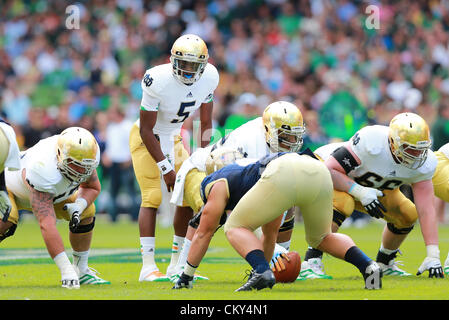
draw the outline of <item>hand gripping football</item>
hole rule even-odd
[[[284,253],[278,256],[273,266],[272,270],[276,279],[276,283],[285,283],[294,282],[297,278],[300,272],[301,266],[301,259],[299,254],[295,250],[290,252]]]

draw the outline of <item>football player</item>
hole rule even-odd
[[[88,258],[95,221],[95,207],[94,202],[101,190],[101,186],[97,176],[96,169],[100,160],[100,149],[93,135],[85,129],[78,127],[71,127],[66,129],[60,134],[41,140],[33,147],[20,154],[20,171],[6,171],[6,184],[12,206],[11,212],[7,221],[9,228],[18,226],[19,210],[27,210],[32,211],[39,223],[44,242],[51,257],[61,272],[62,288],[80,288],[80,284],[92,285],[111,284],[98,276],[96,271],[88,267]],[[57,219],[63,219],[69,221],[69,238],[73,251],[73,264],[71,264],[64,250],[64,244],[56,226]]]
[[[384,219],[387,223],[383,232],[381,244],[376,259],[385,275],[406,276],[411,274],[400,269],[395,261],[400,246],[412,229],[415,223],[419,219],[428,255],[418,269],[417,275],[429,270],[429,277],[443,278],[443,272],[439,256],[437,220],[433,200],[434,189],[432,183],[432,178],[437,165],[437,158],[430,149],[431,143],[428,125],[419,115],[412,113],[400,113],[393,118],[388,126],[375,125],[362,128],[347,142],[327,145],[315,151],[325,162],[331,173],[334,184],[334,204],[333,231],[336,232],[345,218],[351,215],[354,209],[368,214],[375,218]],[[317,248],[310,248],[305,256],[314,259],[314,264],[322,264],[321,258],[322,252]],[[410,184],[413,191],[414,203],[405,196],[398,188],[403,184]]]
[[[205,204],[202,213],[202,217],[194,236],[185,269],[173,288],[193,288],[193,275],[207,250],[211,236],[218,226],[218,221],[226,210],[232,210],[224,225],[224,231],[228,240],[234,248],[253,268],[248,281],[235,291],[249,291],[255,289],[271,288],[275,283],[274,275],[268,263],[273,255],[274,248],[284,211],[295,206],[300,207],[304,220],[306,241],[311,245],[355,265],[361,272],[365,280],[365,289],[380,289],[382,273],[379,266],[362,252],[348,236],[331,232],[333,187],[330,174],[325,165],[315,157],[311,151],[308,149],[301,153],[282,153],[269,155],[254,163],[244,165],[238,160],[233,164],[228,165],[207,176],[201,183],[201,196]],[[260,227],[263,231],[263,241],[256,236],[253,231]]]
[[[162,199],[161,176],[169,193],[175,184],[176,172],[182,163],[189,155],[183,146],[180,133],[184,121],[199,108],[201,131],[201,146],[206,146],[210,141],[210,132],[212,125],[213,94],[219,82],[219,75],[215,67],[207,61],[209,57],[207,46],[201,38],[195,35],[189,34],[179,37],[174,43],[171,50],[170,63],[159,65],[147,70],[141,82],[143,93],[140,110],[140,116],[130,131],[130,148],[135,175],[141,191],[141,204],[138,217],[142,259],[143,263],[138,281],[169,281],[168,277],[159,270],[154,260],[156,215]],[[193,214],[188,211],[178,215],[177,219],[184,219],[186,226]]]
[[[8,221],[12,208],[12,204],[9,198],[9,194],[6,186],[5,175],[5,170],[16,171],[20,169],[20,151],[18,146],[14,129],[6,122],[0,118],[0,242],[13,235],[16,229],[16,224],[9,223]]]
[[[296,105],[285,101],[276,101],[266,107],[262,116],[248,122],[233,131],[214,144],[205,148],[199,148],[184,162],[179,170],[171,202],[179,207],[183,203],[187,203],[194,213],[198,213],[204,204],[199,193],[200,184],[206,175],[206,163],[212,151],[228,148],[240,151],[244,157],[259,159],[266,155],[282,151],[296,152],[300,150],[303,144],[303,137],[305,130],[302,113]],[[167,271],[167,275],[172,276],[179,275],[185,264],[193,235],[201,215],[199,213],[190,223],[188,235],[180,240],[177,251],[181,250],[179,256],[172,255],[172,259]],[[290,211],[284,220],[281,234],[290,234],[294,225],[294,216]],[[283,250],[277,245],[278,252],[287,252],[290,241],[281,244],[287,249]],[[203,279],[199,275],[197,279]]]
[[[433,177],[432,176],[432,181],[434,188],[435,197],[445,202],[449,202],[449,143],[447,143],[434,152],[437,158],[438,163]],[[444,273],[449,276],[449,252],[444,264]]]

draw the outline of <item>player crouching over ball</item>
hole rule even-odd
[[[301,209],[304,221],[306,241],[312,246],[355,265],[364,277],[366,289],[380,289],[382,273],[379,266],[359,249],[348,235],[331,233],[333,185],[329,171],[321,161],[317,160],[311,151],[308,149],[301,153],[279,153],[267,156],[255,162],[245,165],[238,159],[236,163],[228,165],[209,175],[202,181],[200,190],[204,201],[203,215],[195,237],[209,216],[219,216],[226,210],[232,210],[224,226],[224,231],[228,240],[233,247],[252,266],[252,271],[247,282],[235,291],[247,291],[274,287],[276,280],[268,262],[272,258],[275,244],[282,217],[281,213],[295,205]],[[186,267],[174,288],[192,288],[193,275],[207,248],[203,246],[198,255],[189,255]],[[261,226],[264,236],[262,241],[253,232]]]

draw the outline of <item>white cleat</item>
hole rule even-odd
[[[303,261],[301,265],[301,270],[297,280],[318,279],[332,279],[332,276],[327,275],[324,270],[324,266],[322,262],[322,259],[318,258],[312,258],[307,261]]]
[[[141,282],[145,281],[150,282],[166,282],[170,281],[170,278],[158,270],[148,270],[142,269],[139,277],[139,281]]]
[[[388,276],[411,276],[411,274],[399,268],[398,265],[403,265],[400,261],[396,261],[393,259],[389,261],[388,265],[386,265],[380,262],[376,262],[380,267],[382,269],[383,275]]]

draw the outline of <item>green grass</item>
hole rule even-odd
[[[199,268],[200,273],[209,277],[211,281],[199,281],[194,284],[193,290],[172,290],[172,283],[142,283],[138,282],[141,263],[138,227],[136,223],[125,221],[112,225],[103,217],[99,217],[96,224],[92,246],[92,254],[89,265],[100,272],[102,277],[110,281],[112,285],[98,286],[82,286],[80,290],[67,290],[60,287],[60,275],[58,269],[46,252],[39,228],[34,219],[25,219],[20,224],[14,236],[1,243],[0,252],[0,300],[416,300],[435,300],[448,299],[448,279],[430,279],[425,275],[400,278],[384,277],[382,290],[372,291],[365,290],[362,277],[356,268],[345,262],[328,255],[323,256],[327,274],[334,276],[332,280],[315,280],[299,281],[289,284],[276,284],[272,290],[267,289],[256,292],[234,292],[244,281],[245,270],[250,268],[247,264],[230,246],[225,238],[222,230],[218,231],[213,239],[209,250]],[[426,253],[419,227],[417,225],[401,247],[403,254],[397,260],[402,260],[406,271],[415,274]],[[373,259],[379,247],[383,224],[372,223],[362,229],[348,228],[340,231],[351,236],[359,247]],[[156,254],[159,269],[164,272],[169,263],[171,243],[173,233],[172,228],[157,227]],[[303,256],[307,247],[304,238],[304,226],[300,223],[296,223],[291,248]],[[441,259],[443,263],[449,250],[449,226],[440,226],[440,241]],[[61,221],[58,226],[71,259],[71,251],[68,240],[68,225]]]

